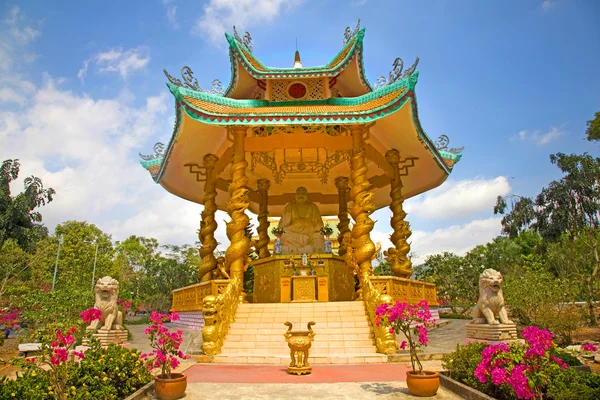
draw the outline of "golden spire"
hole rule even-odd
[[[294,68],[302,68],[302,62],[301,64],[300,54],[297,48],[297,38],[296,40],[296,48],[294,60]]]

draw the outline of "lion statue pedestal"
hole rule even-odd
[[[479,299],[472,313],[473,319],[467,326],[467,337],[464,342],[479,341],[493,342],[500,341],[511,341],[518,340],[517,333],[516,324],[509,319],[504,303],[502,288],[503,279],[501,273],[493,269],[487,269],[479,276]]]
[[[94,307],[102,312],[101,320],[93,320],[86,330],[97,332],[92,334],[92,337],[100,341],[101,345],[105,346],[111,343],[119,344],[123,344],[127,342],[128,333],[123,327],[123,315],[120,310],[117,302],[118,298],[119,284],[117,280],[109,276],[105,276],[97,281],[95,288],[95,302]]]

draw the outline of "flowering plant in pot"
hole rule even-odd
[[[159,399],[164,400],[171,400],[178,399],[184,396],[187,385],[187,376],[182,373],[176,373],[172,372],[180,363],[179,359],[185,359],[190,358],[179,349],[183,340],[183,333],[180,329],[172,333],[168,328],[164,326],[164,323],[174,321],[179,319],[179,315],[174,312],[170,314],[161,314],[156,312],[152,312],[150,318],[151,324],[144,332],[149,335],[151,346],[153,349],[152,353],[145,353],[140,356],[144,361],[149,370],[160,369],[160,374],[155,377],[154,389]]]
[[[439,387],[439,372],[424,371],[418,355],[418,349],[428,344],[428,335],[427,328],[435,325],[435,322],[430,312],[427,301],[423,300],[416,304],[411,304],[404,302],[397,302],[393,305],[383,303],[377,307],[375,311],[376,317],[376,325],[388,328],[390,333],[398,334],[402,332],[407,339],[400,344],[400,349],[405,349],[408,347],[411,359],[412,371],[407,371],[407,384],[409,389],[412,394],[420,396],[432,396],[436,394]]]

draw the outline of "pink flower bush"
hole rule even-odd
[[[597,347],[590,343],[585,343],[587,344],[582,345],[581,349],[585,352],[595,352],[598,350]]]
[[[150,316],[151,325],[144,332],[150,336],[151,347],[153,348],[152,353],[145,353],[140,356],[149,370],[157,368],[161,369],[160,377],[171,377],[171,370],[176,368],[180,363],[179,359],[186,359],[191,357],[186,355],[179,349],[183,340],[183,334],[181,330],[170,332],[168,328],[164,326],[164,322],[179,320],[179,315],[174,312],[170,314],[160,314],[153,311]]]
[[[131,307],[131,301],[120,299],[119,300],[118,298],[117,303],[122,306],[125,311],[129,310]]]
[[[482,360],[475,369],[474,374],[481,383],[486,383],[489,379],[495,385],[509,385],[519,399],[541,398],[543,390],[550,376],[568,367],[560,358],[555,355],[556,348],[552,340],[552,335],[549,331],[533,326],[524,329],[523,336],[526,344],[514,343],[510,345],[503,343],[491,345],[482,350]]]
[[[80,313],[80,316],[83,322],[87,323],[91,323],[92,321],[101,319],[102,315],[102,314],[101,310],[94,308],[90,308]]]
[[[376,325],[388,328],[390,333],[394,333],[398,334],[402,331],[408,340],[401,343],[400,348],[404,349],[408,346],[411,358],[412,368],[414,372],[422,373],[422,366],[418,358],[417,349],[428,344],[427,328],[434,325],[435,322],[429,310],[427,301],[424,300],[416,304],[413,304],[397,302],[392,306],[386,303],[381,304],[375,309],[376,321]]]

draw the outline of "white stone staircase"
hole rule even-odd
[[[376,353],[373,333],[362,301],[347,302],[239,304],[235,320],[230,328],[220,354],[214,357],[213,362],[218,363],[243,364],[270,364],[287,365],[290,361],[290,351],[283,335],[287,329],[283,322],[290,321],[293,325],[293,330],[306,330],[308,322],[313,321],[317,324],[312,327],[315,335],[309,358],[310,364],[349,364],[384,363],[388,361],[387,355]]]

